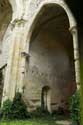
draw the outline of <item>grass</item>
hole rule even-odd
[[[21,121],[22,120],[14,121],[2,121],[0,124],[1,125],[56,125],[56,121],[52,119],[39,118],[35,119],[36,118],[32,119]]]
[[[27,120],[21,120],[7,121],[2,121],[1,120],[0,125],[65,125],[67,124],[63,124],[65,120],[68,121],[69,121],[69,118],[68,117],[60,116],[52,116],[54,117],[50,116],[46,116],[44,117],[43,117],[39,118],[41,117],[35,118],[31,118]],[[56,122],[57,122],[57,123],[56,124]]]

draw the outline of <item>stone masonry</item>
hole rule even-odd
[[[60,107],[67,108],[68,104],[67,105],[68,99],[76,90],[76,84],[80,83],[79,64],[78,39],[77,26],[76,22],[70,10],[64,0],[0,0],[0,70],[3,75],[2,103],[7,99],[13,100],[16,92],[21,92],[23,96],[24,100],[28,107],[29,112],[30,111],[34,110],[38,107],[42,107],[50,112],[56,110]]]

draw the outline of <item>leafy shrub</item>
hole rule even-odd
[[[3,104],[3,106],[1,110],[2,110],[2,118],[4,119],[8,119],[6,120],[11,119],[25,119],[30,117],[28,111],[27,113],[27,108],[23,100],[22,99],[21,94],[20,93],[16,93],[16,95],[12,103],[10,100],[6,100]]]
[[[36,118],[39,117],[37,118],[42,117],[48,117],[52,115],[46,110],[42,110],[41,106],[40,108],[39,106],[36,110],[30,113],[31,117],[34,118],[34,117]]]
[[[0,120],[2,120],[3,113],[2,112],[1,107],[0,109]]]
[[[10,112],[11,109],[12,103],[8,98],[3,104],[3,108],[1,110],[1,115],[3,119],[9,119],[10,115],[11,110]]]
[[[70,111],[71,119],[76,122],[79,123],[80,119],[80,92],[79,91],[75,91],[77,92],[71,97],[70,102]]]

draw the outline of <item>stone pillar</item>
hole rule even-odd
[[[3,91],[2,103],[3,105],[3,101],[4,101],[9,98],[11,101],[15,95],[16,90],[17,91],[22,92],[23,90],[24,78],[25,74],[25,70],[26,56],[24,56],[29,54],[24,54],[26,50],[25,51],[26,47],[27,39],[27,35],[29,27],[28,24],[28,20],[26,20],[24,19],[25,9],[27,5],[26,4],[26,0],[25,1],[23,0],[9,0],[10,3],[12,7],[12,19],[10,25],[11,30],[12,32],[10,38],[11,43],[10,46],[8,59],[6,72]]]
[[[76,25],[74,28],[73,26],[70,30],[73,38],[73,44],[74,52],[74,56],[75,70],[75,75],[76,79],[77,87],[79,90],[80,78],[80,64],[79,59],[80,61],[79,57],[79,53],[78,40],[78,35]]]
[[[10,41],[11,39],[11,43],[10,48],[8,61],[6,73],[4,84],[3,97],[2,101],[3,101],[9,98],[11,100],[12,100],[14,96],[16,91],[22,92],[23,84],[23,80],[25,73],[25,56],[22,56],[22,52],[26,51],[25,50],[26,40],[27,36],[26,38],[27,34],[26,32],[27,26],[26,27],[27,23],[25,20],[17,20],[12,24],[10,25],[14,26],[13,28],[12,35]]]

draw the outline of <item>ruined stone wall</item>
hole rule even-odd
[[[5,11],[6,9],[4,8],[5,16],[7,19],[3,17],[3,12],[0,20],[4,19],[3,23],[3,27],[5,27],[1,29],[1,32],[3,32],[1,36],[2,46],[2,57],[0,67],[1,65],[1,67],[7,63],[7,67],[6,72],[4,84],[3,97],[3,101],[7,99],[8,98],[12,100],[15,95],[15,91],[23,92],[23,88],[25,87],[24,94],[27,100],[32,99],[34,96],[33,105],[31,100],[30,104],[34,107],[35,107],[35,103],[36,101],[38,106],[39,105],[41,100],[41,91],[43,86],[46,85],[46,81],[51,87],[52,84],[52,87],[55,86],[55,82],[57,81],[57,85],[61,85],[63,84],[64,85],[68,82],[72,81],[71,75],[67,74],[72,74],[70,70],[69,71],[70,64],[69,53],[71,52],[66,53],[68,46],[70,49],[70,41],[75,44],[74,45],[75,57],[76,62],[77,62],[77,55],[78,53],[76,39],[77,41],[76,34],[76,27],[75,29],[76,23],[71,12],[64,1],[62,0],[33,0],[35,1],[29,0],[9,0],[12,7],[13,12],[9,9],[8,10],[10,11]],[[68,38],[66,35],[65,40],[61,37],[61,36],[65,36],[66,33],[70,34],[68,33],[71,31],[65,32],[59,36],[59,33],[58,36],[58,41],[56,36],[55,38],[55,33],[57,36],[57,32],[52,33],[50,28],[54,28],[53,24],[49,29],[44,30],[44,29],[40,31],[38,29],[39,34],[37,33],[35,39],[32,35],[34,31],[33,30],[37,25],[35,26],[37,20],[39,15],[41,15],[42,11],[47,8],[50,4],[56,6],[52,9],[56,8],[56,9],[53,13],[57,14],[57,18],[58,17],[60,13],[57,13],[63,11],[68,14],[69,24],[70,24],[68,28],[72,31],[73,28],[74,30],[74,41],[75,42],[67,40],[70,39],[70,35]],[[5,0],[0,0],[0,4],[3,8],[5,4]],[[70,88],[68,87],[65,88],[65,90],[62,90],[61,94],[68,91],[66,88]],[[55,93],[56,95],[60,94],[60,93],[59,89],[56,90],[59,91]],[[12,21],[10,18],[11,12],[12,14]],[[78,76],[77,70],[79,68],[77,67],[76,68],[76,72]],[[10,8],[11,8],[9,4],[6,4],[9,6],[6,8]],[[29,82],[31,78],[31,83],[29,87]],[[26,63],[26,58],[28,58],[27,62],[28,61],[31,61]],[[49,11],[46,16],[49,17]],[[65,21],[65,18],[62,22],[62,25]],[[29,60],[29,51],[31,55]],[[64,15],[61,13],[60,18]],[[46,40],[47,38],[48,44],[47,46]],[[64,42],[59,44],[60,41],[61,43],[63,39]],[[33,93],[35,87],[35,89],[37,90]],[[64,43],[65,42],[65,47],[63,47]],[[70,87],[71,88],[71,84],[68,84]],[[42,55],[42,52],[44,52],[44,55]],[[62,70],[59,73],[58,70]],[[50,76],[54,76],[51,79]],[[53,43],[49,42],[52,40]],[[28,89],[30,87],[33,87],[29,89],[29,92]],[[76,64],[76,67],[78,63],[74,63]],[[44,20],[44,17],[41,18]],[[11,23],[8,22],[11,20]],[[34,84],[33,84],[34,81],[36,83]],[[53,41],[55,41],[55,45],[54,43]],[[54,47],[53,49],[50,47]],[[56,68],[56,70],[52,70]],[[26,73],[26,69],[27,69],[27,73]],[[37,88],[35,84],[36,84],[37,84]],[[67,96],[69,96],[69,92]],[[74,51],[69,50],[72,52]],[[55,28],[58,29],[58,27]],[[58,11],[57,9],[58,6]],[[1,25],[2,27],[2,22]],[[3,38],[4,35],[4,40]],[[56,42],[59,41],[58,43]],[[65,64],[64,62],[65,59]],[[63,62],[63,67],[62,65]],[[41,74],[43,73],[44,75]],[[58,77],[60,76],[61,78]],[[9,23],[9,27],[8,26]],[[33,65],[33,61],[34,65]],[[35,69],[34,66],[35,65]]]

